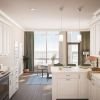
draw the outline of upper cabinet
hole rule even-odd
[[[0,56],[2,53],[2,23],[0,21]]]
[[[5,56],[9,54],[9,50],[10,42],[10,35],[9,37],[10,33],[10,29],[9,25],[6,24],[0,21],[0,56]]]
[[[100,10],[98,10],[97,13],[94,14],[94,17],[90,27],[90,54],[93,55],[99,55],[100,53]],[[99,14],[98,15],[98,13],[99,13]]]

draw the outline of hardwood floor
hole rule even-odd
[[[21,84],[19,89],[12,98],[11,100],[52,100],[51,91],[51,86],[49,85],[31,85]]]
[[[23,77],[22,75],[20,79],[24,80],[23,79],[25,80],[25,82],[21,82],[19,88],[19,89],[11,99],[12,100],[52,100],[52,94],[51,96],[52,92],[51,94],[52,89],[51,91],[51,85],[29,85],[25,84],[27,79],[28,79],[29,75],[23,75]]]

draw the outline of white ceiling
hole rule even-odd
[[[79,27],[79,13],[77,9],[77,7],[78,9],[81,5],[83,8],[81,12],[81,21],[80,19],[81,24],[80,25],[82,29],[88,28],[90,20],[93,16],[93,13],[100,8],[100,0],[0,0],[0,9],[4,12],[15,21],[20,25],[26,30],[41,29],[60,29],[61,27],[61,13],[59,9],[62,5],[64,6],[62,24],[63,29],[78,29]],[[32,8],[36,9],[35,11],[31,11]]]

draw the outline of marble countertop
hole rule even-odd
[[[61,67],[63,66],[56,67],[52,66],[51,68],[51,72],[54,73],[69,72],[87,72],[92,70],[89,68],[86,69],[81,67],[81,68],[77,66],[77,67],[68,68],[66,67]]]
[[[9,74],[11,72],[8,71],[4,72],[0,71],[0,78],[1,78]]]
[[[93,73],[92,76],[93,79],[97,79],[100,80],[100,73]]]

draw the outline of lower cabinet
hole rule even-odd
[[[58,99],[73,99],[78,98],[78,84],[79,86],[78,81],[80,80],[76,79],[59,79],[57,83],[57,88],[58,94],[57,92]]]
[[[96,100],[100,100],[100,82],[99,85],[97,83],[96,90]]]
[[[75,73],[72,72],[68,73],[53,73],[52,76],[52,100],[61,99],[77,99],[75,100],[79,99],[80,100],[80,99],[84,100],[82,99],[87,100],[87,99],[90,100],[100,100],[100,79],[98,78],[94,75],[92,78],[92,80],[88,80],[87,76],[87,72],[83,72],[77,73],[77,72]]]
[[[96,100],[96,87],[94,81],[94,80],[90,81],[89,82],[89,100]]]
[[[79,86],[79,99],[88,99],[88,95],[89,85],[88,86],[89,82],[88,84],[87,72],[83,72],[85,73],[80,73]]]
[[[93,80],[89,81],[89,100],[100,100],[100,80],[96,80],[92,79]]]
[[[11,98],[13,94],[13,72],[11,72],[9,76],[9,98]]]
[[[17,70],[15,69],[12,71],[11,72],[9,78],[9,100],[11,98],[18,89],[19,88],[18,75]]]
[[[77,73],[72,72],[70,73],[60,73],[56,74],[58,73],[53,73],[52,78],[52,100],[61,99],[77,99],[75,100],[80,99],[86,99],[84,100],[88,99],[88,85],[87,72]]]

